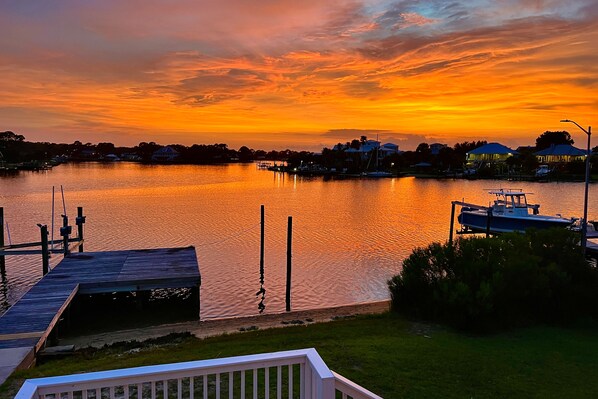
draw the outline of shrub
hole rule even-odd
[[[567,230],[558,229],[538,231],[531,230],[524,234],[507,234],[494,238],[460,238],[452,244],[432,244],[425,248],[418,248],[404,261],[401,273],[390,280],[389,285],[394,309],[409,316],[444,322],[463,329],[478,330],[489,330],[532,322],[565,322],[586,316],[596,316],[598,307],[598,271],[583,258],[579,249],[577,235]]]

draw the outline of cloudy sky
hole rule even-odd
[[[234,147],[315,149],[364,134],[396,142],[407,150],[423,140],[452,143],[466,139],[499,140],[511,145],[531,143],[542,131],[567,128],[557,121],[567,117],[585,125],[596,124],[598,105],[598,0],[345,1],[325,0],[110,1],[106,0],[46,1],[3,0],[0,5],[0,129],[24,134],[28,140],[102,142],[131,145],[144,141],[187,144],[224,142]],[[568,127],[580,145],[584,138]]]

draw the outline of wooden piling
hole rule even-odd
[[[69,254],[69,236],[71,232],[71,228],[68,224],[68,216],[66,215],[62,215],[63,221],[63,227],[60,228],[60,233],[63,238],[63,252],[65,256]]]
[[[260,238],[261,236],[260,243],[260,282],[263,286],[264,282],[264,254],[265,232],[265,209],[264,205],[261,205],[261,233]]]
[[[0,224],[1,228],[0,233],[0,247],[2,247],[5,245],[4,238],[4,208],[0,206]],[[5,257],[4,255],[0,255],[0,273],[3,277],[6,274]]]
[[[83,216],[83,207],[77,207],[78,215],[77,213],[76,223],[78,227],[78,235],[79,241],[78,250],[79,252],[83,252],[84,250],[83,246],[84,238],[83,224],[85,223],[85,216]]]
[[[42,264],[42,272],[45,276],[49,271],[49,251],[48,236],[48,232],[47,225],[40,225],[41,240]]]
[[[292,261],[291,263],[292,255],[292,216],[288,217],[287,242],[287,261],[286,296],[286,301],[285,299],[286,307],[286,312],[291,311],[291,288],[292,266]]]
[[[451,245],[453,242],[454,222],[455,210],[456,204],[453,202],[452,201],[451,216],[450,223],[449,242]]]

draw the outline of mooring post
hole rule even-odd
[[[265,231],[265,209],[264,205],[261,205],[261,223],[260,256],[260,282],[263,286],[264,282],[264,253]]]
[[[487,211],[487,216],[486,233],[486,237],[487,239],[490,235],[490,231],[492,215],[492,208],[488,208]]]
[[[37,224],[40,228],[41,238],[42,265],[42,272],[45,276],[49,271],[49,255],[48,234],[48,230],[47,225],[43,225]]]
[[[264,305],[266,291],[264,288],[264,241],[265,233],[264,235],[265,227],[265,209],[264,205],[261,205],[261,221],[260,258],[260,289],[256,293],[256,297],[262,296],[257,306],[260,314],[265,310],[265,303]]]
[[[69,254],[69,235],[70,235],[72,231],[72,227],[68,225],[68,216],[66,215],[62,215],[63,221],[63,227],[60,228],[60,234],[63,238],[63,248],[64,254],[65,256]]]
[[[450,223],[449,242],[451,245],[453,242],[453,238],[454,224],[455,208],[456,206],[454,202],[452,202],[451,215]]]
[[[292,216],[288,217],[287,242],[287,261],[286,296],[286,312],[291,311],[291,287],[292,265],[291,261],[292,257]]]
[[[0,223],[1,227],[0,234],[0,247],[3,247],[5,243],[4,242],[4,208],[0,206]],[[4,255],[0,255],[0,273],[3,277],[6,273],[5,261],[5,257]]]
[[[76,224],[78,227],[78,232],[79,244],[78,249],[79,253],[84,251],[83,247],[84,237],[83,225],[85,222],[85,217],[83,214],[83,207],[77,207],[78,213],[76,220]]]

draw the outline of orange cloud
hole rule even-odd
[[[566,116],[592,124],[597,104],[594,96],[598,83],[598,24],[594,22],[598,7],[591,1],[569,5],[563,1],[526,2],[514,1],[489,7],[439,1],[382,3],[372,2],[270,1],[248,3],[240,0],[212,2],[110,2],[64,3],[44,9],[15,5],[0,11],[0,21],[6,33],[0,39],[0,112],[5,128],[24,134],[28,139],[102,141],[131,144],[144,140],[167,142],[227,142],[233,146],[318,147],[331,137],[323,133],[337,129],[393,133],[452,142],[458,139],[486,138],[526,144],[546,129],[562,128],[557,122]]]

